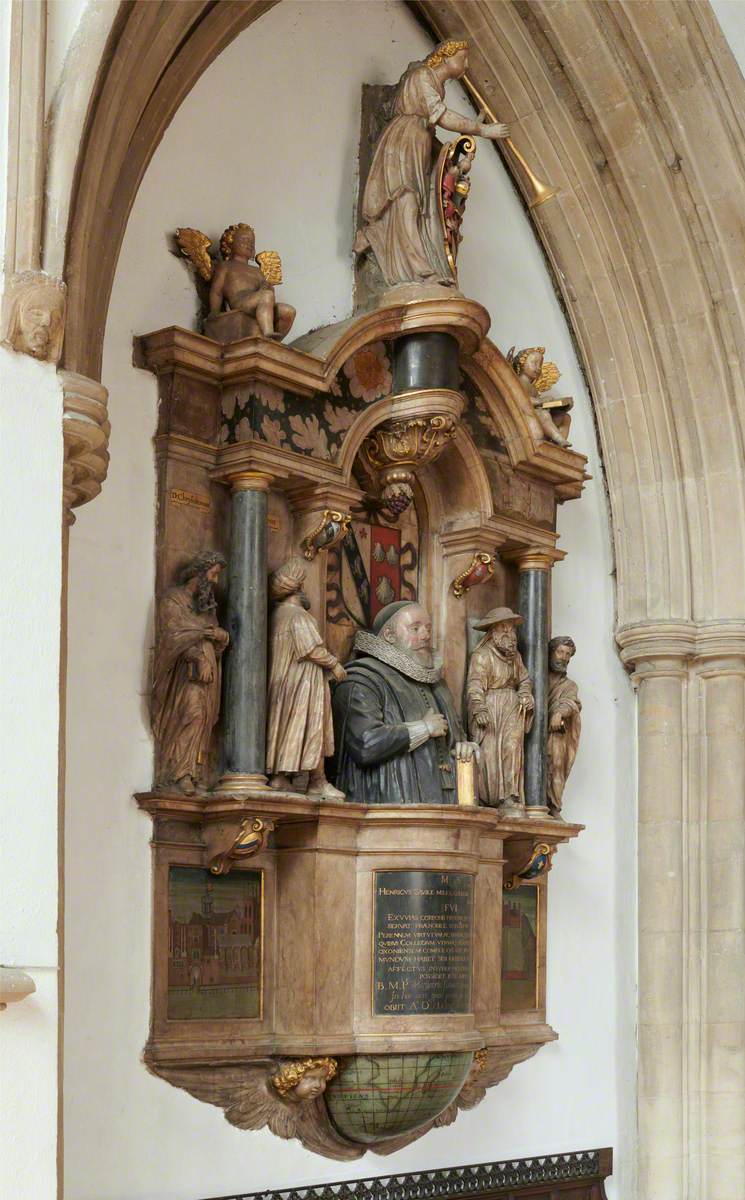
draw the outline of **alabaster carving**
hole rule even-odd
[[[546,439],[564,447],[570,446],[567,436],[571,419],[569,413],[574,403],[570,397],[565,397],[555,401],[544,399],[544,393],[549,391],[561,376],[555,363],[544,361],[545,347],[530,347],[516,352],[514,347],[507,353],[507,360],[512,366],[533,406],[536,418]]]
[[[283,1099],[291,1103],[301,1103],[319,1098],[325,1092],[328,1082],[337,1074],[337,1063],[333,1058],[323,1057],[321,1058],[308,1058],[298,1061],[294,1060],[284,1063],[276,1073],[271,1076],[271,1084]]]
[[[155,782],[159,789],[175,788],[188,795],[194,793],[207,763],[210,740],[220,710],[221,658],[229,639],[228,634],[217,624],[215,586],[226,561],[220,553],[207,551],[194,558],[181,572],[179,584],[166,591],[158,607],[152,698],[152,725],[156,743]]]
[[[333,701],[338,760],[337,781],[349,802],[372,804],[457,804],[455,760],[471,761],[478,749],[465,739],[456,704],[443,678],[441,665],[433,654],[431,617],[420,604],[410,601],[396,601],[381,609],[369,630],[358,633],[355,642],[356,657],[347,667],[347,680],[335,689]]]
[[[169,1068],[164,1072],[171,1083],[183,1088],[198,1099],[222,1107],[228,1122],[240,1129],[257,1130],[266,1126],[276,1136],[283,1139],[298,1138],[307,1149],[322,1156],[342,1160],[351,1160],[362,1156],[368,1147],[349,1142],[336,1132],[329,1118],[323,1095],[328,1081],[337,1070],[334,1058],[297,1060],[261,1060],[247,1065],[197,1068]]]
[[[270,597],[276,603],[272,613],[268,711],[267,750],[266,768],[272,788],[292,789],[291,776],[308,773],[307,794],[330,800],[344,800],[343,795],[326,780],[324,759],[334,753],[334,736],[328,675],[340,682],[346,679],[346,673],[336,658],[324,645],[315,619],[308,610],[309,603],[303,589],[308,564],[296,556],[274,572],[270,580]]]
[[[500,607],[492,610],[473,627],[486,633],[471,657],[467,680],[467,701],[469,733],[481,748],[479,784],[481,803],[510,812],[521,812],[524,804],[524,738],[532,723],[534,707],[532,684],[517,647],[516,627],[523,619],[508,608]]]
[[[55,364],[59,361],[62,349],[66,306],[66,291],[64,282],[30,272],[15,278],[13,285],[13,303],[6,338],[14,350]]]
[[[576,651],[575,644],[571,637],[554,637],[549,643],[548,738],[547,748],[548,762],[548,805],[552,815],[557,816],[561,813],[564,788],[575,760],[581,733],[581,704],[576,683],[567,676],[568,665]]]
[[[447,242],[432,193],[443,174],[438,160],[434,180],[431,161],[439,144],[434,134],[437,127],[460,134],[496,139],[508,136],[508,127],[500,123],[486,124],[447,109],[445,102],[446,81],[463,77],[468,65],[468,44],[463,41],[442,42],[425,61],[411,63],[400,79],[393,104],[393,115],[378,140],[363,194],[361,227],[353,247],[358,254],[372,251],[387,285],[412,282],[452,285],[455,281],[453,267],[447,256]],[[453,193],[462,179],[453,180]],[[451,224],[456,220],[454,211],[450,216]]]
[[[437,414],[426,417],[417,417],[407,420],[386,422],[374,430],[363,442],[363,456],[378,475],[381,487],[381,501],[384,507],[399,516],[414,499],[413,487],[416,469],[436,460],[457,431],[457,418],[451,414]]]
[[[276,251],[268,251],[256,254],[254,230],[249,224],[240,223],[229,226],[220,238],[220,259],[215,262],[209,253],[211,240],[198,230],[187,228],[177,230],[176,237],[179,247],[192,263],[203,281],[209,284],[209,314],[205,328],[210,332],[210,324],[226,310],[243,314],[248,320],[238,336],[260,335],[269,338],[282,339],[289,331],[297,314],[293,306],[276,301],[275,286],[282,282],[281,260]]]

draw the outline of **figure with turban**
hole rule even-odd
[[[270,665],[268,697],[267,768],[271,786],[280,789],[293,789],[292,775],[308,773],[307,794],[329,800],[344,800],[344,795],[326,780],[324,759],[333,754],[334,744],[330,692],[328,678],[330,673],[338,682],[347,678],[344,669],[324,645],[317,623],[309,611],[309,601],[303,590],[307,567],[301,558],[295,556],[272,574],[270,581],[270,597],[274,604],[271,622]]]
[[[455,760],[470,761],[479,754],[476,746],[466,741],[455,702],[442,677],[442,667],[433,654],[431,617],[418,602],[396,601],[383,608],[374,619],[371,631],[360,631],[355,638],[356,659],[347,665],[347,679],[334,690],[333,705],[338,757],[337,782],[344,791],[347,801],[368,804],[457,804]]]

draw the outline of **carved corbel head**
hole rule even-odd
[[[285,1062],[278,1072],[271,1076],[271,1083],[274,1088],[285,1101],[291,1103],[301,1103],[317,1099],[325,1092],[328,1082],[337,1074],[337,1063],[335,1059],[327,1057]]]
[[[35,272],[27,272],[15,278],[11,286],[12,306],[5,340],[16,351],[27,354],[37,359],[57,364],[61,356],[66,310],[66,287],[63,281]]]

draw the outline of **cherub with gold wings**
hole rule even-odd
[[[267,1126],[275,1136],[285,1139],[297,1138],[308,1149],[318,1154],[340,1160],[360,1158],[368,1147],[350,1142],[337,1133],[330,1121],[323,1096],[328,1083],[337,1072],[336,1059],[326,1057],[296,1060],[286,1059],[268,1059],[230,1066],[169,1068],[162,1073],[171,1083],[186,1090],[196,1098],[223,1108],[227,1120],[236,1127],[247,1130],[257,1130]]]
[[[551,389],[561,376],[555,362],[544,362],[545,347],[528,347],[516,353],[513,346],[507,354],[507,360],[513,368],[534,408],[536,417],[546,439],[565,447],[570,445],[566,435],[569,430],[570,420],[569,411],[574,404],[570,396],[555,400],[543,398],[543,394]]]
[[[254,334],[279,340],[289,332],[296,314],[295,307],[276,301],[274,286],[282,282],[281,260],[276,250],[256,254],[254,229],[249,225],[240,223],[230,226],[224,231],[220,240],[221,259],[215,261],[209,253],[211,240],[199,230],[184,228],[176,230],[176,240],[182,252],[192,263],[201,279],[209,285],[209,313],[211,317],[218,315],[225,309],[247,313],[255,327],[246,336]]]

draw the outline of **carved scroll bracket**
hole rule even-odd
[[[558,845],[542,839],[515,839],[505,843],[505,863],[503,888],[508,891],[513,890],[525,883],[533,881],[545,875],[551,870],[552,860]]]
[[[473,587],[485,582],[493,575],[496,556],[487,552],[481,551],[474,554],[468,566],[453,579],[452,584],[453,595],[457,598],[461,598]]]
[[[236,863],[258,854],[265,846],[270,833],[275,829],[275,822],[267,817],[249,816],[240,821],[237,830],[234,822],[222,822],[207,826],[204,831],[204,838],[207,848],[207,854],[210,872],[217,875],[227,874]]]
[[[107,406],[108,391],[101,383],[70,371],[59,371],[64,393],[63,418],[64,457],[63,482],[63,500],[66,521],[71,524],[75,520],[72,509],[90,501],[100,492],[108,470],[109,457],[108,448],[110,429]]]

